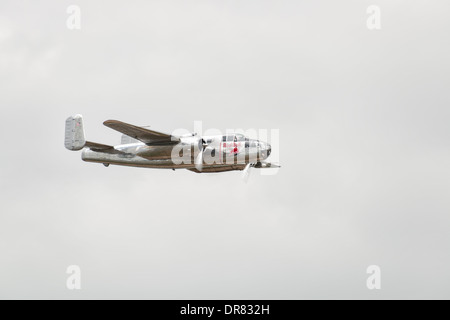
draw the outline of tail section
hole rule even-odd
[[[135,143],[139,142],[139,141],[127,135],[123,134],[121,138],[121,144],[128,144]]]
[[[65,146],[68,150],[77,151],[82,149],[86,144],[85,136],[84,132],[82,115],[77,114],[77,115],[67,118],[65,125]]]
[[[98,152],[115,153],[121,153],[116,151],[113,146],[106,145],[88,141],[85,140],[85,135],[84,131],[82,115],[77,114],[77,115],[67,118],[65,126],[65,146],[68,150],[77,151],[82,149],[85,147],[89,148],[94,151]]]

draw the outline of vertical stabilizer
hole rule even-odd
[[[123,134],[121,138],[121,144],[125,144],[138,143],[139,141],[127,135]]]
[[[75,151],[80,150],[84,147],[86,143],[84,131],[83,124],[82,116],[80,114],[67,118],[65,126],[65,147],[70,150]]]

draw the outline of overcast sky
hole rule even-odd
[[[159,299],[450,298],[450,124],[450,4],[449,0],[305,1],[136,1],[6,1],[0,1],[0,92],[2,152],[0,159],[0,298],[142,298]],[[64,122],[69,115],[83,113],[87,138],[98,143],[119,144],[120,134],[102,125],[103,120],[115,119],[167,132],[180,128],[193,129],[194,120],[203,121],[203,128],[280,129],[280,142],[275,145],[282,168],[276,175],[264,176],[254,169],[247,184],[238,172],[211,174],[100,165],[82,162],[80,153],[64,149]],[[82,290],[66,289],[66,267],[80,265]],[[367,290],[367,266],[381,266],[382,290]],[[66,8],[73,3],[81,8],[81,30],[68,30]],[[381,30],[368,30],[366,8],[374,3],[381,8]]]

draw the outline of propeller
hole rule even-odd
[[[198,154],[196,158],[195,159],[195,163],[194,161],[195,167],[198,171],[202,171],[203,167],[203,150],[201,150]]]
[[[245,183],[247,183],[250,175],[250,168],[252,167],[252,163],[248,163],[245,167],[242,173],[242,178]]]
[[[207,146],[206,142],[202,139],[199,139],[199,152],[194,162],[195,166],[196,169],[201,172],[203,168],[203,157],[204,151]]]

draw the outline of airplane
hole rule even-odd
[[[243,170],[244,178],[248,176],[250,168],[279,168],[279,165],[265,161],[271,154],[271,144],[254,139],[250,139],[239,133],[222,135],[198,137],[196,133],[176,136],[125,123],[117,120],[107,120],[102,124],[123,134],[120,145],[113,146],[87,141],[85,135],[82,115],[78,114],[67,118],[65,125],[65,148],[72,151],[82,150],[82,160],[89,162],[100,163],[107,167],[111,165],[167,169],[186,169],[198,173],[207,173]]]

